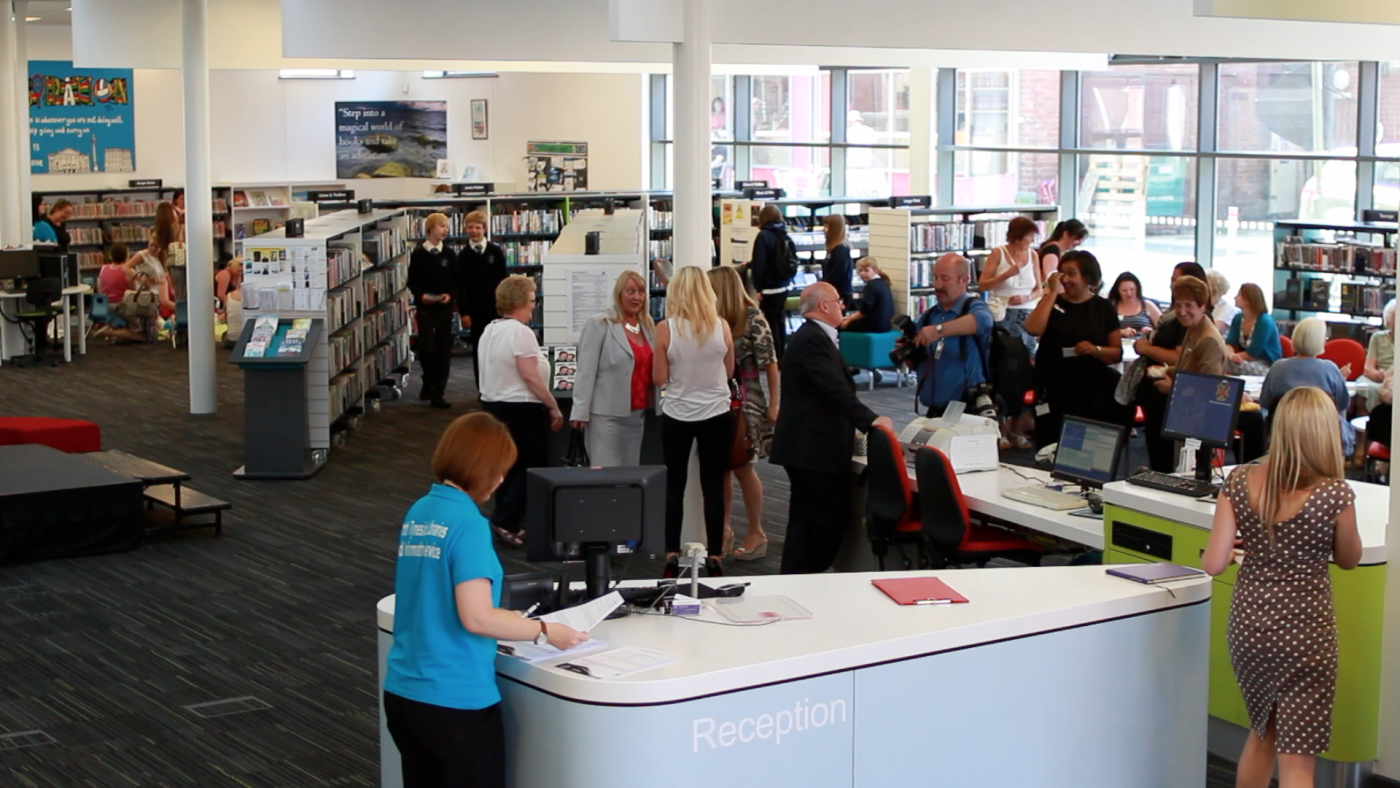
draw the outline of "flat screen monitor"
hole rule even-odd
[[[39,253],[32,249],[0,250],[0,280],[17,279],[29,279],[40,278],[42,274],[39,257]]]
[[[664,531],[666,474],[664,465],[608,468],[531,468],[527,473],[526,548],[529,562],[585,560],[589,599],[606,592],[610,556],[636,553],[655,556],[664,555]]]
[[[1163,437],[1175,440],[1197,439],[1206,448],[1225,448],[1231,444],[1244,389],[1244,382],[1241,378],[1182,372],[1173,375],[1173,384],[1169,397],[1162,430]]]
[[[1127,428],[1073,416],[1065,416],[1051,474],[1053,478],[1076,483],[1085,489],[1101,487],[1116,478],[1119,462],[1127,435]]]

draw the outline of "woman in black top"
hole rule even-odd
[[[1072,415],[1115,424],[1127,424],[1127,410],[1115,402],[1114,395],[1120,374],[1112,367],[1122,360],[1121,331],[1116,310],[1108,300],[1096,294],[1102,278],[1099,262],[1088,251],[1071,251],[1059,260],[1059,268],[1046,282],[1046,294],[1025,322],[1026,331],[1040,338],[1035,369],[1036,388],[1049,406],[1049,412],[1037,418],[1035,434],[1037,447],[1058,442],[1063,415]]]
[[[1050,237],[1039,249],[1037,254],[1041,272],[1041,280],[1045,281],[1058,269],[1062,256],[1079,246],[1089,234],[1088,228],[1080,221],[1075,218],[1057,223]]]
[[[837,214],[829,214],[822,219],[825,235],[826,257],[822,265],[822,281],[831,284],[838,292],[846,309],[852,308],[854,303],[853,294],[853,277],[851,249],[847,234],[847,225],[844,216]]]
[[[750,267],[754,287],[760,297],[759,306],[772,331],[777,354],[780,360],[785,348],[787,331],[786,310],[787,293],[791,283],[793,271],[786,271],[789,241],[785,222],[778,206],[766,204],[759,213],[760,231],[754,241]]]
[[[841,330],[869,333],[883,333],[891,330],[891,321],[894,315],[894,306],[889,277],[879,269],[875,260],[869,257],[862,257],[857,264],[857,274],[865,284],[858,307],[858,311],[846,317],[841,326]]]

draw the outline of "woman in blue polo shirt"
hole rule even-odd
[[[457,418],[443,434],[432,459],[437,483],[409,509],[401,527],[395,578],[396,601],[394,635],[384,688],[386,723],[402,758],[404,788],[451,786],[501,788],[505,785],[503,724],[494,666],[497,640],[546,642],[564,650],[585,641],[588,635],[559,624],[546,624],[499,608],[503,571],[493,547],[490,525],[477,507],[492,494],[516,459],[516,449],[507,428],[488,413],[478,412]]]

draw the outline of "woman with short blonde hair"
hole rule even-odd
[[[843,215],[833,213],[822,217],[826,256],[822,263],[822,281],[831,284],[838,292],[846,309],[854,305],[853,290],[853,274],[851,244],[848,238],[847,221]]]
[[[734,371],[735,351],[730,325],[718,317],[715,292],[704,272],[697,266],[682,267],[668,285],[666,309],[667,319],[656,327],[653,380],[666,387],[662,405],[662,439],[667,475],[665,576],[677,577],[684,500],[692,446],[697,447],[709,559],[705,563],[709,576],[722,576],[724,508],[723,482],[729,467],[729,451],[734,431],[728,382]]]
[[[594,316],[584,325],[577,348],[577,367],[570,424],[583,431],[590,464],[598,467],[639,466],[646,412],[655,402],[653,347],[654,325],[648,311],[649,293],[645,279],[637,271],[628,269],[619,274],[614,285],[612,307]]]
[[[737,478],[743,495],[748,526],[742,545],[733,551],[735,558],[742,561],[755,560],[766,556],[768,540],[762,525],[763,488],[753,463],[768,456],[778,412],[779,370],[770,326],[746,291],[737,269],[728,265],[709,270],[708,275],[717,294],[719,316],[729,325],[735,348],[735,372],[743,399],[742,415],[753,438],[755,453],[754,461],[732,470],[725,480],[725,554],[734,539],[729,519],[733,494],[732,479]],[[768,386],[766,392],[762,381],[766,376]]]
[[[1290,390],[1277,404],[1270,452],[1265,463],[1235,468],[1218,498],[1203,567],[1213,577],[1225,572],[1242,550],[1245,559],[1237,574],[1229,608],[1228,641],[1230,659],[1250,717],[1250,732],[1238,763],[1238,785],[1268,785],[1277,759],[1281,787],[1312,786],[1316,754],[1328,749],[1338,661],[1337,636],[1329,564],[1348,571],[1358,564],[1363,550],[1357,530],[1354,494],[1346,479],[1332,399],[1319,388],[1304,386]]]

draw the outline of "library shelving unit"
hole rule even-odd
[[[1364,341],[1367,329],[1380,325],[1384,305],[1395,296],[1397,226],[1393,223],[1328,223],[1297,221],[1277,221],[1274,230],[1275,252],[1273,312],[1276,319],[1287,324],[1307,316],[1319,316],[1329,323],[1330,334],[1335,337],[1346,336]]]
[[[228,205],[230,209],[229,226],[232,239],[230,254],[238,254],[244,241],[280,229],[289,218],[313,219],[319,211],[319,206],[303,201],[307,190],[319,188],[329,190],[344,189],[344,183],[249,183],[227,184],[223,187],[229,191]]]
[[[938,256],[954,251],[971,259],[986,254],[1004,239],[1007,223],[1017,215],[1026,216],[1039,223],[1041,237],[1054,224],[1059,208],[1054,205],[1013,205],[1009,206],[958,206],[923,208],[872,208],[869,213],[869,231],[868,254],[879,260],[880,268],[890,277],[896,305],[903,304],[907,314],[917,316],[927,309],[933,300],[932,267]],[[971,274],[973,284],[978,279],[975,267]]]
[[[409,221],[403,209],[383,209],[364,214],[345,210],[306,220],[302,237],[286,238],[284,228],[243,240],[244,269],[243,298],[247,325],[254,325],[256,317],[312,318],[326,321],[307,370],[309,445],[319,464],[324,462],[330,446],[344,442],[346,430],[356,428],[366,411],[376,409],[380,395],[396,396],[408,372],[410,312],[407,284]]]
[[[74,207],[74,214],[66,226],[71,238],[70,251],[77,257],[80,279],[95,287],[98,271],[105,261],[105,249],[117,241],[128,246],[133,254],[148,243],[158,203],[173,199],[177,187],[162,187],[102,190],[48,191],[34,194],[38,214],[47,213],[48,207],[59,198],[70,200]],[[224,187],[215,187],[213,191],[215,246],[219,246],[227,235],[229,203],[229,193]]]
[[[612,290],[617,277],[623,270],[646,271],[648,235],[645,210],[619,209],[610,215],[599,209],[577,211],[543,259],[540,289],[543,309],[543,345],[575,345],[585,322],[612,305]],[[586,234],[597,231],[601,233],[598,254],[585,254]]]

